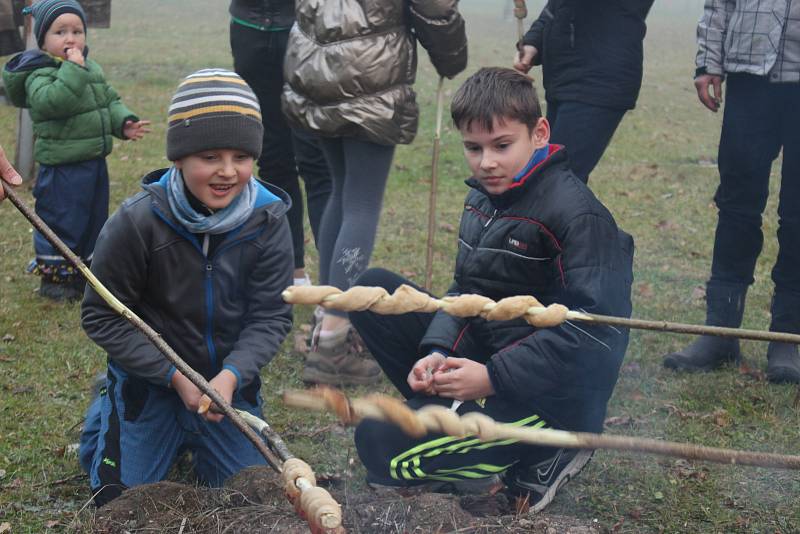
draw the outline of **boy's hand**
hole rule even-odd
[[[709,109],[713,112],[717,112],[722,101],[722,76],[709,74],[701,74],[695,78],[694,82],[697,92],[699,100]],[[713,88],[713,96],[711,91]]]
[[[210,381],[210,385],[219,393],[228,404],[230,404],[238,382],[236,375],[227,369],[224,369]],[[224,415],[219,410],[207,395],[202,395],[199,401],[199,406],[209,406],[209,408],[200,414],[204,419],[211,422],[218,423],[224,419]]]
[[[531,45],[523,45],[518,51],[513,67],[523,74],[527,74],[532,67],[538,54],[537,48]]]
[[[81,66],[85,66],[85,59],[82,50],[75,48],[65,48],[66,59]]]
[[[419,392],[432,396],[437,394],[434,384],[433,378],[434,374],[444,363],[446,359],[445,356],[437,352],[433,352],[428,355],[418,360],[412,368],[407,378],[407,381],[412,391]]]
[[[133,140],[138,140],[143,138],[145,134],[150,133],[152,129],[146,128],[152,123],[148,120],[143,120],[135,122],[128,119],[123,126],[123,134],[126,139]]]
[[[173,375],[171,382],[171,384],[182,400],[187,410],[195,413],[198,409],[200,400],[203,395],[201,391],[187,378],[180,371],[176,371]]]
[[[466,358],[460,358],[448,357],[443,364],[433,376],[434,387],[437,394],[442,397],[466,401],[487,397],[493,395],[494,391],[485,365]]]

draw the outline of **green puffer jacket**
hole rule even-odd
[[[290,33],[284,65],[283,110],[294,125],[327,137],[354,137],[384,145],[404,144],[412,142],[417,130],[418,110],[413,89],[417,66],[416,39],[422,43],[439,75],[451,78],[463,70],[467,62],[467,46],[464,21],[457,10],[458,0],[343,0],[332,2],[317,0],[296,0],[296,22]]]
[[[112,135],[124,140],[123,127],[127,120],[138,121],[137,117],[123,104],[115,90],[106,83],[101,67],[95,62],[86,58],[84,68],[70,61],[60,61],[39,50],[30,50],[17,55],[6,64],[2,74],[8,97],[15,106],[29,108],[36,136],[35,147],[35,159],[42,165],[60,165],[104,157],[111,152],[113,144]]]

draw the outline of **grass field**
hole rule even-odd
[[[698,0],[658,1],[651,14],[646,45],[645,77],[637,109],[627,115],[589,185],[636,241],[634,316],[697,323],[705,317],[701,288],[709,270],[716,211],[711,199],[718,179],[715,162],[721,117],[703,110],[693,90],[694,26],[702,8]],[[84,336],[79,325],[79,305],[46,303],[34,294],[39,281],[23,272],[32,253],[31,232],[27,223],[7,201],[0,206],[0,501],[0,532],[32,532],[78,529],[83,523],[77,513],[91,497],[69,445],[76,441],[92,378],[104,364],[105,355]],[[723,466],[601,451],[583,474],[568,486],[549,511],[592,520],[612,532],[800,532],[800,474],[783,471]],[[676,375],[661,368],[661,355],[690,341],[681,335],[634,332],[609,412],[608,432],[717,446],[800,454],[800,414],[792,405],[794,387],[769,385],[758,372],[744,373],[730,368],[711,375]],[[166,165],[163,142],[166,106],[179,78],[204,66],[231,66],[225,2],[218,0],[128,0],[114,3],[111,30],[89,30],[91,52],[130,108],[154,122],[154,132],[141,143],[118,143],[108,160],[112,178],[112,207],[137,190],[142,173]],[[422,111],[420,134],[415,143],[397,150],[372,264],[400,271],[420,282],[424,277],[426,212],[436,75],[422,53],[417,88]],[[329,416],[287,411],[278,402],[277,391],[300,386],[301,358],[291,353],[291,340],[263,374],[269,419],[295,452],[321,471],[348,477],[357,488],[363,472],[354,457],[350,431],[325,430],[333,421]],[[466,175],[457,134],[449,125],[443,133],[434,289],[441,292],[449,282]],[[461,6],[469,25],[471,72],[483,65],[510,65],[516,28],[504,1],[462,0]],[[776,202],[773,194],[764,220],[765,244],[749,299],[744,327],[764,329],[769,325],[770,271],[776,255]],[[13,153],[15,109],[1,107],[0,144]],[[745,341],[743,345],[749,367],[757,371],[765,366],[766,344]],[[296,310],[297,324],[307,321],[310,310]],[[538,13],[543,1],[529,1],[530,13]],[[450,95],[464,75],[445,84]],[[315,273],[315,257],[309,253],[309,264]]]

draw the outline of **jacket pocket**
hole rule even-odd
[[[122,396],[124,403],[124,420],[130,422],[135,422],[141,414],[147,402],[150,393],[148,384],[144,380],[134,377],[129,377],[124,380],[122,387]]]

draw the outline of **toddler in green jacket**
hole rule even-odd
[[[141,120],[123,104],[115,90],[107,84],[99,64],[87,58],[85,13],[76,0],[40,0],[23,12],[34,16],[34,32],[40,49],[26,51],[12,58],[3,68],[3,78],[8,96],[14,105],[30,109],[36,139],[34,151],[39,170],[33,193],[36,199],[35,211],[71,250],[88,264],[91,260],[97,236],[108,216],[109,182],[105,158],[113,148],[112,136],[122,139],[141,139],[148,131],[149,121]],[[34,235],[35,257],[28,270],[41,276],[40,295],[55,300],[79,300],[83,295],[84,282],[81,276],[37,231]]]

